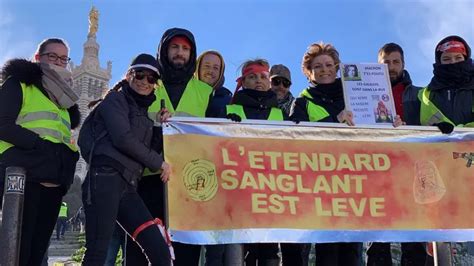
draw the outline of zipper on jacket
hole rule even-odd
[[[451,101],[451,90],[446,91],[448,92],[448,101]]]

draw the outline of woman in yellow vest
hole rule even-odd
[[[0,181],[2,185],[0,189],[2,194],[6,167],[15,166],[26,168],[26,179],[22,225],[21,232],[20,265],[40,265],[45,253],[59,213],[62,198],[72,184],[75,170],[75,166],[79,156],[76,148],[71,142],[71,129],[78,127],[80,120],[80,115],[78,107],[75,103],[78,99],[71,87],[72,75],[66,68],[70,60],[68,56],[69,48],[63,39],[51,38],[40,43],[35,53],[33,62],[21,59],[14,59],[6,63],[3,69],[3,74],[6,79],[0,90]]]
[[[244,119],[272,120],[281,121],[289,119],[284,112],[278,108],[278,104],[277,95],[271,90],[269,64],[265,59],[256,59],[244,62],[242,66],[242,74],[237,80],[237,86],[231,104],[226,106],[225,114],[220,117],[226,117],[235,121],[240,121]],[[243,245],[237,244],[231,245],[219,245],[207,246],[206,260],[209,261],[209,265],[228,265],[229,262],[233,265],[243,265]],[[279,250],[278,243],[259,243],[257,244],[246,244],[245,249],[248,254],[245,259],[246,265],[254,265],[258,259],[258,265],[268,265],[266,266],[280,265],[280,259],[278,255]]]
[[[340,61],[338,52],[331,44],[315,43],[309,46],[303,57],[302,64],[303,72],[310,82],[310,86],[304,90],[296,100],[291,117],[294,121],[326,122],[345,123],[352,126],[354,125],[352,112],[345,109],[345,106],[341,79],[337,77]],[[316,265],[343,266],[359,265],[361,260],[362,243],[316,243]]]
[[[288,118],[278,107],[278,103],[276,95],[270,88],[269,65],[267,61],[263,59],[247,60],[242,67],[242,76],[237,79],[237,85],[236,90],[232,99],[232,104],[226,106],[226,114],[224,115],[234,120],[249,119],[272,120],[277,120],[282,121]]]
[[[449,133],[453,130],[454,126],[474,127],[474,69],[471,57],[471,49],[465,40],[458,36],[448,36],[442,40],[436,45],[435,52],[435,64],[433,64],[433,71],[434,75],[428,86],[421,90],[418,96],[421,103],[420,114],[410,114],[420,118],[420,125],[437,125],[443,133]]]

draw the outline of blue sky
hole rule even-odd
[[[396,42],[405,49],[406,67],[416,85],[426,85],[431,78],[435,44],[443,37],[454,34],[464,37],[470,45],[474,47],[474,0],[322,0],[245,0],[241,1],[211,0],[174,0],[170,1],[120,0],[85,1],[73,0],[0,0],[0,64],[13,57],[31,57],[41,39],[54,36],[66,39],[71,47],[70,56],[76,65],[80,63],[88,29],[88,14],[92,4],[99,10],[100,16],[97,40],[101,47],[99,56],[103,68],[110,59],[113,64],[111,86],[123,76],[131,59],[141,52],[156,54],[158,44],[164,31],[171,27],[182,27],[191,30],[195,36],[199,53],[205,50],[214,49],[222,53],[226,62],[226,86],[233,91],[235,87],[235,80],[239,74],[238,68],[245,60],[258,57],[265,58],[272,64],[285,64],[291,69],[293,82],[292,93],[297,94],[308,85],[301,71],[301,59],[306,49],[311,43],[323,41],[331,43],[338,49],[342,62],[376,62],[378,49],[387,42]]]

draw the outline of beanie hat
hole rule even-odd
[[[470,58],[471,56],[471,50],[469,46],[466,41],[462,38],[458,36],[454,35],[446,37],[442,40],[436,45],[435,52],[435,62],[439,64],[441,61],[441,55],[445,52],[458,52],[463,54],[465,59],[466,60]]]
[[[160,77],[160,74],[157,68],[158,64],[156,60],[152,55],[146,54],[141,54],[139,55],[133,59],[130,65],[129,70],[149,70],[151,71],[159,77]]]

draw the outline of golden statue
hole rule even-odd
[[[89,14],[89,31],[88,36],[95,36],[98,29],[99,12],[98,11],[95,7],[92,7]]]

